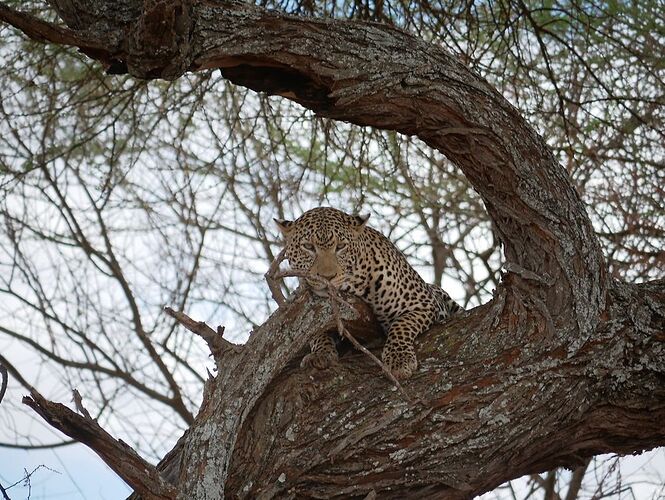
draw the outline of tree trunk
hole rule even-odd
[[[187,433],[158,468],[175,487],[160,493],[186,498],[244,498],[364,496],[373,491],[382,497],[464,498],[490,490],[505,480],[563,465],[576,468],[586,457],[605,452],[630,453],[665,444],[665,281],[634,285],[609,281],[599,245],[581,201],[567,175],[540,138],[502,96],[450,54],[392,27],[377,24],[294,17],[235,1],[111,2],[51,1],[70,28],[56,27],[0,5],[0,17],[36,39],[75,46],[107,65],[110,72],[127,72],[139,78],[176,78],[188,71],[217,67],[232,82],[293,100],[325,117],[416,135],[457,164],[483,199],[504,247],[505,273],[492,301],[443,326],[435,327],[417,342],[420,371],[403,386],[415,401],[407,401],[364,355],[345,356],[337,368],[316,373],[301,370],[294,355],[331,318],[325,301],[301,295],[257,330],[240,352],[218,357],[219,372],[207,385],[201,410]],[[149,498],[150,487],[133,479],[130,484]],[[96,449],[113,466],[115,461]]]

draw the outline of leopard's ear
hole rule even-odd
[[[278,227],[282,234],[286,236],[293,228],[293,221],[288,220],[284,219],[279,219],[275,218],[273,219]]]
[[[363,214],[359,215],[353,215],[354,222],[356,227],[356,230],[360,231],[366,224],[369,218],[370,218],[370,214]]]

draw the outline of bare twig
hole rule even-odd
[[[8,381],[8,373],[7,369],[4,365],[0,363],[0,375],[2,379],[2,382],[0,388],[0,403],[1,403],[3,399],[7,389]]]
[[[279,266],[285,258],[285,251],[283,248],[273,261],[265,275],[265,278],[274,300],[276,301],[280,308],[286,301],[278,280]]]
[[[178,312],[167,306],[163,309],[168,315],[172,317],[190,331],[201,337],[206,341],[213,356],[217,358],[223,353],[229,351],[238,352],[242,347],[234,344],[228,341],[223,338],[224,327],[219,325],[216,331],[204,322],[194,320],[183,312]]]
[[[330,282],[328,282],[328,291],[331,301],[331,305],[337,324],[340,335],[348,339],[356,349],[362,352],[371,359],[374,363],[378,365],[389,380],[394,384],[397,389],[408,402],[413,402],[413,400],[404,390],[400,383],[383,362],[355,339],[343,324],[339,309],[339,304],[343,304],[348,307],[352,307],[348,303],[341,298]]]
[[[28,487],[28,493],[27,498],[30,499],[31,485],[31,476],[39,470],[43,468],[55,473],[60,474],[57,470],[51,469],[45,465],[41,464],[36,467],[30,472],[26,469],[24,469],[24,475],[21,479],[6,487],[6,488],[0,485],[0,493],[2,493],[4,500],[11,500],[6,491],[22,483],[24,487]]]

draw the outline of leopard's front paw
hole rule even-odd
[[[417,369],[418,365],[415,352],[412,346],[410,348],[392,349],[390,345],[387,344],[384,348],[382,355],[382,359],[384,363],[398,381],[410,378]]]
[[[336,350],[322,349],[310,353],[303,358],[300,364],[301,368],[314,368],[319,370],[323,370],[332,366],[338,362],[338,355]]]

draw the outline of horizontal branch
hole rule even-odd
[[[109,40],[98,40],[90,33],[83,34],[69,28],[58,26],[48,22],[43,21],[36,17],[13,9],[0,1],[0,20],[4,21],[19,29],[25,34],[32,39],[41,42],[46,42],[92,50],[95,51],[95,55],[99,57],[103,54],[110,55],[111,49],[109,45]]]
[[[74,395],[75,402],[85,415],[79,415],[60,403],[55,403],[47,400],[35,390],[31,390],[30,396],[25,396],[22,401],[36,412],[49,424],[75,440],[86,445],[101,457],[103,461],[131,487],[140,493],[145,500],[170,500],[175,498],[177,490],[171,485],[166,483],[154,466],[142,458],[128,445],[122,441],[114,438],[97,423],[82,406],[80,395],[75,390]]]

